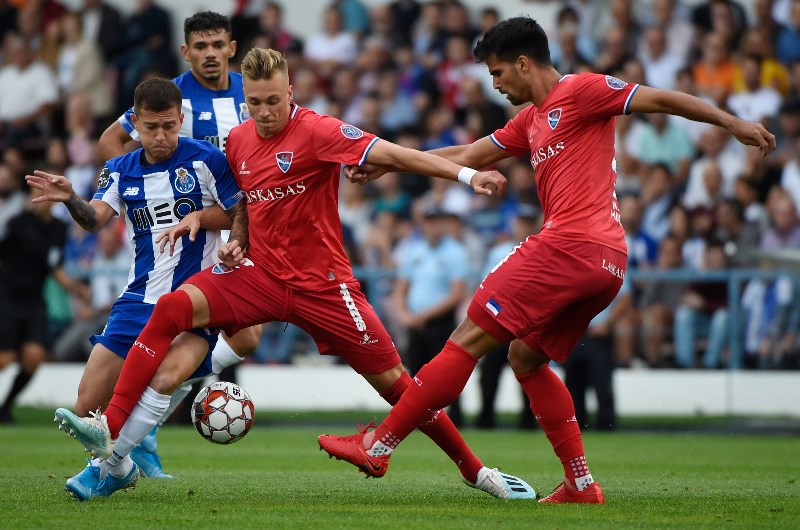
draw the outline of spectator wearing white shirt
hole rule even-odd
[[[691,163],[686,190],[682,202],[685,207],[690,210],[700,206],[713,208],[715,196],[709,192],[706,173],[712,164],[716,166],[722,178],[720,193],[724,197],[732,197],[734,193],[735,182],[745,164],[745,158],[742,153],[726,148],[731,135],[725,130],[718,127],[714,127],[706,131],[697,143],[702,153],[702,157]]]
[[[684,65],[684,59],[670,52],[667,47],[667,38],[664,28],[654,25],[646,30],[644,38],[644,45],[639,55],[639,59],[643,66],[645,71],[646,84],[653,87],[670,90],[675,88],[676,79],[678,73]]]
[[[731,112],[744,120],[756,122],[762,122],[776,117],[782,100],[780,93],[773,87],[761,85],[761,70],[762,60],[754,55],[743,55],[740,59],[740,66],[745,86],[745,91],[732,94],[727,101],[727,105]]]
[[[35,59],[34,54],[25,40],[16,35],[9,35],[6,39],[5,48],[10,59],[8,64],[0,69],[0,148],[17,147],[28,153],[33,152],[41,152],[46,144],[50,125],[49,121],[54,107],[58,99],[58,89],[55,74],[43,63]]]
[[[796,147],[795,151],[796,155],[784,165],[781,176],[781,186],[785,189],[797,208],[798,214],[800,216],[800,130],[795,136],[793,140]]]
[[[323,16],[323,31],[314,35],[307,41],[304,53],[320,75],[328,76],[341,66],[351,64],[355,61],[358,51],[356,37],[351,33],[344,31],[342,17],[339,9],[334,4],[326,9]]]
[[[669,53],[683,60],[688,59],[692,44],[695,39],[694,27],[685,18],[681,16],[678,3],[674,0],[654,0],[652,4],[652,14],[655,19],[655,25],[663,28],[666,35],[666,48]]]

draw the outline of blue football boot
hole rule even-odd
[[[100,480],[100,473],[101,471],[99,466],[93,465],[92,460],[88,459],[88,465],[79,473],[67,480],[65,486],[65,490],[74,498],[79,501],[86,501],[94,495]]]
[[[159,426],[155,426],[135,449],[132,451],[130,455],[134,462],[138,465],[143,476],[147,478],[165,478],[170,479],[174,477],[164,473],[160,459],[157,453],[157,439],[156,434]]]
[[[98,484],[93,496],[102,497],[107,497],[119,490],[125,490],[130,488],[134,488],[141,474],[138,466],[134,462],[131,471],[123,478],[118,478],[109,473]]]

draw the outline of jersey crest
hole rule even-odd
[[[98,179],[97,188],[100,189],[106,188],[109,184],[111,179],[110,178],[110,172],[107,166],[103,168]]]
[[[605,78],[607,85],[612,89],[616,90],[620,90],[627,86],[627,83],[613,76],[607,75]]]
[[[196,182],[194,178],[186,169],[181,167],[181,168],[176,169],[176,178],[174,184],[176,190],[182,193],[189,193],[195,188]]]
[[[563,109],[560,108],[551,110],[548,114],[548,123],[551,129],[554,130],[558,124],[560,120],[562,114],[562,110]]]
[[[293,158],[293,152],[279,152],[274,156],[276,156],[277,164],[283,173],[287,173],[291,165]]]
[[[250,113],[246,103],[240,101],[239,106],[239,119],[240,123],[242,123],[248,119],[250,118]]]
[[[348,124],[342,124],[340,127],[341,132],[346,138],[351,139],[357,139],[363,137],[363,131],[356,127],[352,125]]]

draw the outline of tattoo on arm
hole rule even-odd
[[[83,228],[88,231],[92,232],[96,231],[97,227],[96,211],[92,205],[81,199],[73,192],[71,196],[65,204],[73,219]]]
[[[246,201],[242,200],[226,211],[227,215],[231,218],[232,222],[230,231],[229,240],[237,240],[242,249],[246,249],[249,242],[249,219],[247,213]]]

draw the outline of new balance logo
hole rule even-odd
[[[209,111],[204,111],[199,113],[198,120],[203,121],[207,121],[212,119],[212,113]]]
[[[123,193],[123,196],[135,196],[139,194],[140,188],[138,187],[127,187]]]

